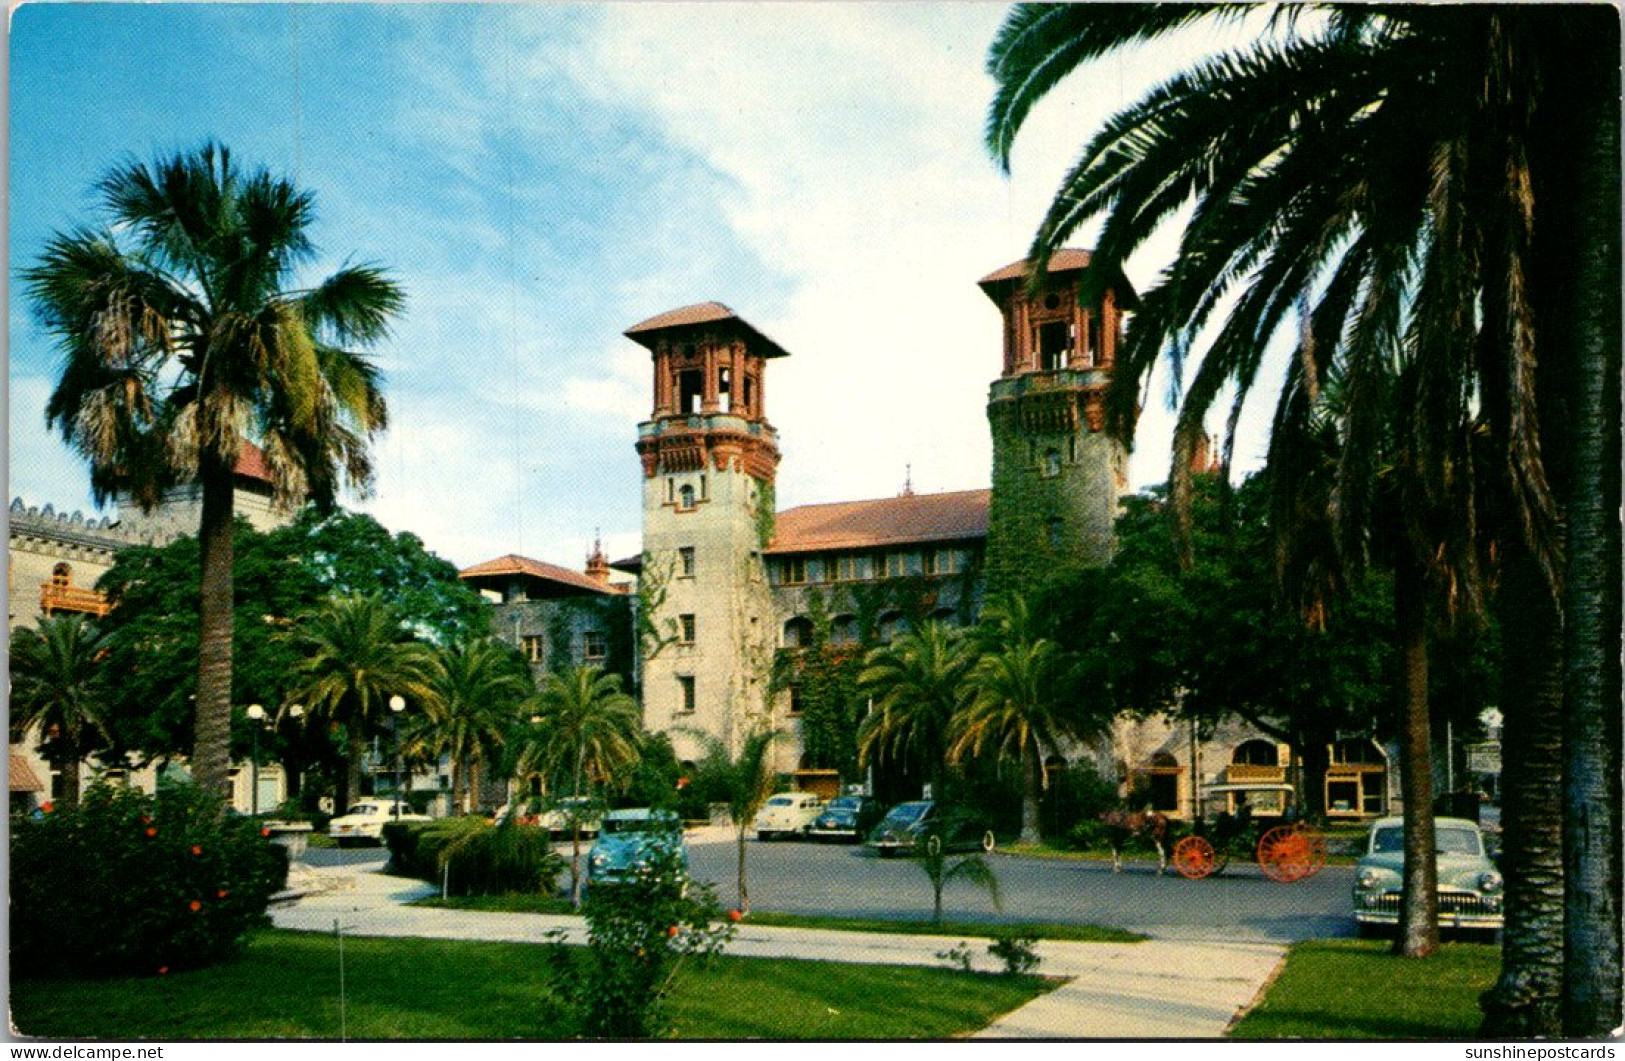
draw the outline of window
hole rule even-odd
[[[882,556],[882,577],[891,578],[901,577],[908,574],[921,574],[921,558],[919,553],[887,553]]]
[[[678,551],[679,559],[679,572],[681,577],[695,577],[695,547],[680,547]]]
[[[684,414],[693,414],[701,412],[703,399],[703,373],[700,369],[683,370],[678,373],[679,401],[678,412]]]
[[[587,660],[601,660],[607,657],[607,635],[600,631],[585,631],[583,635],[583,658]]]
[[[1277,746],[1273,742],[1257,739],[1251,739],[1240,744],[1234,749],[1232,760],[1234,764],[1275,767],[1279,765],[1279,754]]]
[[[1041,473],[1044,478],[1053,478],[1060,475],[1062,466],[1061,456],[1058,450],[1053,447],[1045,451],[1041,468]]]
[[[696,639],[696,616],[690,612],[679,616],[680,634],[680,644],[693,645]]]
[[[883,643],[890,643],[904,630],[905,620],[901,612],[891,611],[880,616],[878,623],[878,638]]]
[[[788,714],[794,716],[799,716],[802,712],[803,708],[802,699],[802,691],[800,685],[792,685],[789,689],[789,696],[790,700],[788,708]]]
[[[52,568],[51,583],[59,587],[67,587],[71,585],[72,570],[70,565],[66,563],[58,563]]]
[[[683,511],[692,510],[695,506],[695,492],[693,486],[685,483],[678,491],[678,500],[677,507],[679,511]]]
[[[811,621],[805,617],[797,616],[786,621],[783,628],[783,645],[787,648],[802,648],[811,646],[813,638],[813,627]]]
[[[858,623],[856,617],[851,615],[839,615],[832,620],[831,639],[834,644],[851,644],[858,641]]]
[[[781,571],[781,583],[789,585],[801,584],[806,582],[806,571],[804,558],[787,558],[782,562]]]
[[[538,664],[545,662],[546,654],[545,637],[541,635],[526,635],[521,638],[521,649],[529,663]]]
[[[743,398],[741,411],[747,415],[753,413],[754,407],[755,378],[748,374],[743,381]]]
[[[1072,325],[1066,321],[1051,321],[1038,326],[1038,339],[1039,369],[1045,371],[1052,371],[1068,367],[1073,346]]]
[[[1088,363],[1092,363],[1101,359],[1103,355],[1101,319],[1099,313],[1091,312],[1086,319]]]
[[[873,578],[873,558],[867,555],[838,556],[835,560],[835,577],[837,581],[865,581]]]
[[[809,558],[804,562],[805,581],[811,583],[822,583],[825,579],[825,562],[819,558]]]
[[[733,407],[731,390],[732,385],[730,369],[724,366],[717,369],[717,386],[720,405],[723,412],[731,412]]]
[[[684,714],[692,714],[696,709],[696,690],[694,676],[680,675],[677,679],[680,697],[679,701],[678,712]]]

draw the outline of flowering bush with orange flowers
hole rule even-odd
[[[11,821],[11,951],[13,976],[146,973],[208,965],[232,954],[250,929],[264,922],[269,897],[284,886],[287,873],[286,850],[263,837],[257,823],[221,809],[220,802],[187,784],[162,786],[155,797],[127,788],[99,786],[89,790],[77,808]]]

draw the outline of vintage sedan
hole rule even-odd
[[[870,834],[866,844],[882,857],[898,854],[913,854],[927,849],[935,840],[943,851],[992,851],[996,844],[995,834],[980,818],[966,810],[946,806],[931,799],[904,803],[892,808]]]
[[[389,822],[426,822],[431,820],[428,816],[413,812],[404,802],[379,798],[366,798],[355,801],[344,814],[330,820],[328,834],[340,848],[353,843],[382,843],[382,827]]]
[[[1434,824],[1438,867],[1438,922],[1441,927],[1495,931],[1504,924],[1503,879],[1489,858],[1478,825],[1465,819],[1437,817]],[[1388,817],[1372,823],[1364,853],[1358,862],[1353,890],[1354,916],[1362,934],[1374,932],[1385,926],[1397,926],[1401,903],[1404,837],[1402,817]]]
[[[588,881],[590,885],[612,884],[629,880],[648,867],[658,855],[664,852],[675,853],[682,873],[687,876],[688,855],[679,818],[674,811],[639,808],[610,811],[603,816],[598,837],[588,854]]]
[[[883,816],[881,805],[872,797],[860,795],[838,796],[825,805],[808,830],[808,837],[822,841],[839,841],[856,843],[864,839]]]
[[[758,839],[763,841],[790,836],[803,836],[824,806],[823,801],[814,793],[794,791],[776,794],[769,798],[751,823]]]

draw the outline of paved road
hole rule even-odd
[[[1255,865],[1234,863],[1221,875],[1191,882],[1171,872],[1158,878],[1153,863],[1127,863],[1122,874],[1112,874],[1109,863],[996,855],[989,861],[999,880],[1004,910],[996,910],[984,892],[962,882],[950,882],[944,893],[945,915],[972,920],[1036,920],[1121,927],[1160,939],[1277,943],[1354,934],[1349,897],[1353,867],[1332,865],[1310,880],[1289,884],[1270,882]],[[861,848],[800,842],[748,842],[747,868],[752,905],[756,910],[838,915],[929,916],[932,895],[922,868],[909,858],[881,859]],[[689,837],[691,866],[696,877],[716,883],[719,897],[728,906],[736,903],[736,856],[733,841],[711,831]],[[308,849],[305,862],[318,867],[381,865],[386,855],[378,848],[323,849]]]

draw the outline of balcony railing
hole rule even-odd
[[[44,583],[41,588],[40,608],[46,614],[62,611],[88,614],[99,618],[107,614],[112,607],[98,590],[61,585],[56,583]]]

